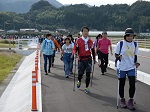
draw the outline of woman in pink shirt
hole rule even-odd
[[[100,57],[99,50],[97,50],[98,43],[99,41],[102,37],[101,33],[100,35],[99,33],[96,37],[96,40],[94,42],[94,48],[98,56],[98,64],[99,68],[101,64]]]
[[[109,49],[110,47],[111,55],[113,55],[112,50],[111,42],[107,37],[107,33],[108,32],[104,31],[102,33],[102,38],[99,40],[97,48],[97,52],[99,49],[101,60],[101,67],[100,65],[102,74],[100,75],[104,75],[104,72],[107,72],[106,67],[107,69],[108,63],[108,59]]]

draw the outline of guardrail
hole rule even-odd
[[[142,48],[146,48],[150,49],[150,39],[135,39],[133,40],[137,42],[139,47]],[[121,40],[123,40],[123,38],[110,38],[110,39],[112,43],[112,44],[116,44]]]

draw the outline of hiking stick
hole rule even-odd
[[[117,110],[119,106],[119,77],[118,80],[118,87],[117,100]]]
[[[93,64],[92,73],[91,82],[91,86],[92,88],[92,83],[94,71],[94,66],[95,64],[93,60]]]
[[[75,80],[76,68],[76,54],[75,57],[75,63],[74,76],[74,84],[73,91],[75,91]]]
[[[140,65],[140,63],[137,63],[135,64],[136,68],[135,73],[136,71],[136,76],[135,83],[137,83],[137,69]],[[136,89],[135,92],[134,99],[136,99]],[[134,101],[134,104],[136,104],[136,101]]]

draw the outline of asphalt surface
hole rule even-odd
[[[147,52],[139,50],[138,61],[140,63],[140,67],[137,69],[139,70],[146,73],[150,75],[150,71],[149,68],[150,70],[149,64],[150,66],[150,52]],[[109,55],[109,59],[112,61],[115,61],[115,56],[113,55],[114,56]],[[114,52],[114,48],[113,46],[113,50]]]
[[[61,55],[57,54],[55,60],[55,64],[53,68],[51,68],[51,72],[48,76],[44,74],[43,65],[43,58],[41,59],[42,81],[42,104],[43,112],[131,112],[130,110],[126,109],[116,108],[117,86],[117,81],[116,72],[113,70],[108,68],[107,73],[105,76],[100,75],[100,68],[95,63],[95,68],[93,81],[93,85],[90,89],[91,93],[87,94],[84,93],[85,83],[84,84],[85,76],[83,78],[81,88],[79,89],[76,88],[74,92],[73,89],[73,75],[71,75],[69,79],[66,79],[65,76],[63,69],[63,63],[64,62],[60,61],[60,56]],[[150,106],[150,86],[144,84],[140,82],[137,82],[136,87],[137,85],[136,98],[136,108],[135,112],[150,112],[149,108]],[[125,90],[125,94],[127,101],[128,99],[128,81],[127,79]],[[77,83],[77,79],[76,77],[76,81]]]

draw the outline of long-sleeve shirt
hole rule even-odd
[[[57,41],[57,40],[54,39],[53,41],[55,46],[55,50],[57,47],[60,51],[60,47]]]
[[[53,53],[53,49],[55,48],[54,43],[52,40],[45,39],[42,43],[41,50],[42,53],[46,55],[52,55]]]

